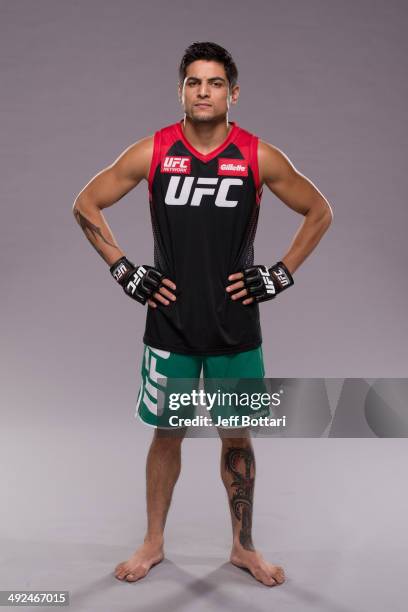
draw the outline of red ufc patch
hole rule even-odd
[[[238,159],[218,158],[218,175],[241,176],[248,176],[248,163],[244,160]]]
[[[166,156],[162,161],[161,166],[161,173],[190,174],[191,170],[191,157],[170,156]]]

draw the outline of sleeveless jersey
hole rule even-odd
[[[198,355],[213,355],[239,352],[255,348],[262,343],[258,304],[243,305],[240,301],[232,301],[226,290],[229,275],[253,264],[254,260],[254,242],[262,193],[259,178],[257,153],[258,137],[241,128],[234,121],[227,137],[222,144],[209,154],[201,154],[185,138],[181,121],[155,132],[154,147],[149,176],[149,199],[154,242],[154,265],[177,285],[177,300],[166,306],[161,304],[154,308],[148,307],[143,341],[153,347],[179,353]]]

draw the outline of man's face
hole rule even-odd
[[[184,82],[179,84],[179,99],[183,106],[185,114],[194,121],[201,122],[206,122],[225,117],[231,104],[236,104],[239,94],[239,86],[230,89],[228,81],[223,64],[214,61],[198,60],[188,65]]]

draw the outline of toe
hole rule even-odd
[[[257,572],[256,578],[261,582],[267,586],[272,586],[276,584],[276,582],[273,576],[269,575],[266,570],[261,570]]]
[[[128,572],[129,572],[129,569],[127,568],[125,562],[115,573],[116,577],[120,580],[123,580]]]
[[[134,569],[126,575],[126,580],[129,582],[134,582],[146,576],[148,572],[148,568],[137,568],[137,570]]]
[[[114,573],[117,578],[123,571],[124,567],[124,562],[123,562],[119,564],[115,567]]]
[[[282,567],[279,566],[275,568],[272,574],[273,578],[275,579],[277,583],[282,584],[285,580],[285,576],[284,571]]]

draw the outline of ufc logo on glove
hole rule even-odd
[[[146,269],[142,266],[139,266],[133,275],[132,279],[127,283],[127,290],[133,294],[136,290],[138,285],[143,277],[146,273]]]
[[[263,270],[261,267],[259,269],[261,273],[265,286],[266,293],[270,294],[274,294],[276,293],[275,286],[272,279],[271,279],[269,271],[267,267],[265,266]]]

